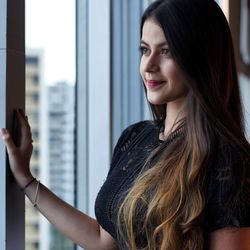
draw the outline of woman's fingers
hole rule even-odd
[[[16,147],[14,143],[10,134],[7,129],[3,128],[0,129],[0,133],[2,137],[2,139],[3,139],[7,149],[9,155],[10,154],[14,154],[17,148]]]
[[[3,139],[6,146],[9,158],[10,167],[16,179],[20,185],[24,184],[26,179],[29,179],[31,175],[29,167],[30,165],[30,160],[33,148],[32,141],[31,130],[26,117],[18,110],[16,113],[18,120],[16,124],[17,131],[17,135],[20,139],[20,143],[16,146],[15,142],[14,142],[10,133],[7,129],[0,129],[0,134]]]
[[[32,137],[31,129],[29,124],[28,122],[28,118],[22,110],[18,110],[20,111],[17,111],[17,115],[20,123],[21,135],[21,145],[25,145],[33,142]]]
[[[16,113],[19,122],[18,123],[18,127],[19,133],[18,131],[18,136],[20,139],[20,144],[16,146],[10,133],[7,129],[1,129],[0,132],[3,139],[7,148],[8,153],[13,155],[17,149],[21,152],[26,152],[27,156],[28,154],[29,156],[32,151],[33,147],[32,142],[33,142],[32,138],[31,129],[29,124],[27,121],[27,117],[22,110],[17,110]]]

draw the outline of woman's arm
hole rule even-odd
[[[250,228],[248,227],[246,228],[225,228],[218,230],[215,231],[210,234],[209,241],[209,250],[250,250]]]
[[[97,221],[76,209],[60,199],[48,189],[40,183],[37,198],[37,209],[59,230],[74,242],[87,250],[93,249],[104,250],[118,249],[114,240],[106,231],[101,228]],[[10,165],[11,169],[16,180],[20,187],[23,187],[33,179],[29,167],[31,154],[33,149],[32,142],[32,137],[30,127],[27,120],[27,116],[22,111],[18,111],[17,114],[20,125],[20,145],[17,147],[14,143],[10,134],[6,129],[1,129],[0,131],[8,152]],[[34,180],[24,191],[34,205],[38,182]]]
[[[96,220],[81,212],[65,202],[59,198],[48,189],[44,186],[40,184],[37,203],[37,207],[42,214],[59,230],[65,235],[76,243],[82,247],[87,250],[91,249],[96,250],[96,249],[105,250],[117,249],[115,242],[111,236],[103,229],[99,225]],[[37,183],[33,182],[25,191],[26,194],[33,204],[34,201]]]

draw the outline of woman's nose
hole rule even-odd
[[[157,57],[153,55],[152,55],[148,57],[145,62],[145,71],[148,72],[155,72],[159,70],[159,62]]]

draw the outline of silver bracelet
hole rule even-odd
[[[36,209],[37,207],[38,193],[40,184],[40,180],[38,180],[37,183],[36,189],[34,202],[33,205]]]

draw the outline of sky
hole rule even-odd
[[[31,49],[42,50],[43,60],[42,58],[43,63],[42,68],[44,83],[49,85],[59,81],[67,80],[70,84],[75,82],[75,1],[71,0],[26,0],[26,43],[26,47],[27,51]]]

